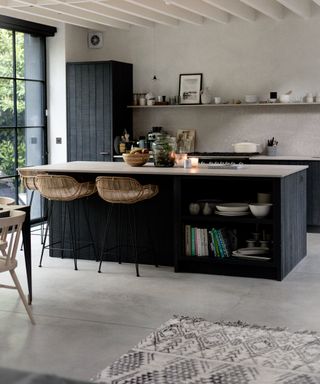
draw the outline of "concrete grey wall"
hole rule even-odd
[[[266,99],[271,91],[276,91],[280,94],[292,90],[292,98],[296,101],[300,100],[309,92],[315,94],[320,91],[320,14],[315,12],[310,20],[304,20],[288,12],[282,22],[276,22],[264,16],[251,23],[235,19],[224,25],[208,21],[202,26],[194,26],[183,23],[177,28],[158,26],[153,30],[133,27],[128,31],[120,31],[109,28],[104,34],[104,47],[100,49],[87,49],[87,31],[80,28],[70,27],[66,30],[66,61],[97,60],[118,60],[134,63],[134,91],[138,93],[150,91],[157,95],[178,95],[179,73],[203,73],[203,85],[208,86],[213,96],[221,96],[224,101],[232,99],[243,99],[245,94],[256,94],[262,99]],[[232,143],[245,140],[259,143],[264,146],[268,138],[275,136],[279,142],[279,155],[320,155],[320,105],[307,106],[298,105],[285,107],[195,108],[134,110],[134,129],[136,136],[147,133],[152,126],[160,125],[173,134],[178,129],[196,129],[196,149],[201,151],[218,150],[224,151],[232,150]],[[159,77],[155,83],[152,79],[154,72]]]

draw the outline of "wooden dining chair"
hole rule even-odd
[[[33,316],[15,271],[17,264],[16,256],[20,238],[23,223],[25,219],[26,213],[22,211],[16,211],[10,210],[8,216],[9,217],[0,217],[0,273],[5,272],[9,272],[15,285],[0,284],[0,288],[17,289],[24,306],[33,325],[35,323]]]
[[[4,196],[0,196],[0,205],[12,205],[16,204],[15,200],[13,198]]]

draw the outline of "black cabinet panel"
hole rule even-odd
[[[250,163],[255,164],[276,164],[285,165],[306,165],[310,168],[307,169],[307,223],[309,232],[319,231],[320,227],[320,161],[296,160],[259,160],[255,159],[250,161]]]
[[[132,137],[132,111],[127,108],[132,98],[132,64],[113,61],[106,62],[95,62],[67,63],[67,161],[83,160],[96,161],[110,161],[113,156],[113,141],[115,136],[120,136],[125,128]]]

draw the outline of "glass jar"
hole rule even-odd
[[[176,141],[176,137],[171,137],[167,135],[159,135],[156,140],[152,144],[152,149],[154,161],[154,165],[157,167],[173,167],[175,163]]]

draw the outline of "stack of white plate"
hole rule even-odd
[[[251,259],[255,260],[266,261],[272,259],[268,256],[269,250],[269,248],[265,247],[249,247],[245,248],[240,248],[232,252],[232,256],[245,259]]]
[[[217,204],[216,207],[215,214],[223,216],[244,216],[249,214],[250,213],[249,209],[249,205],[246,203],[224,203],[222,204]]]

